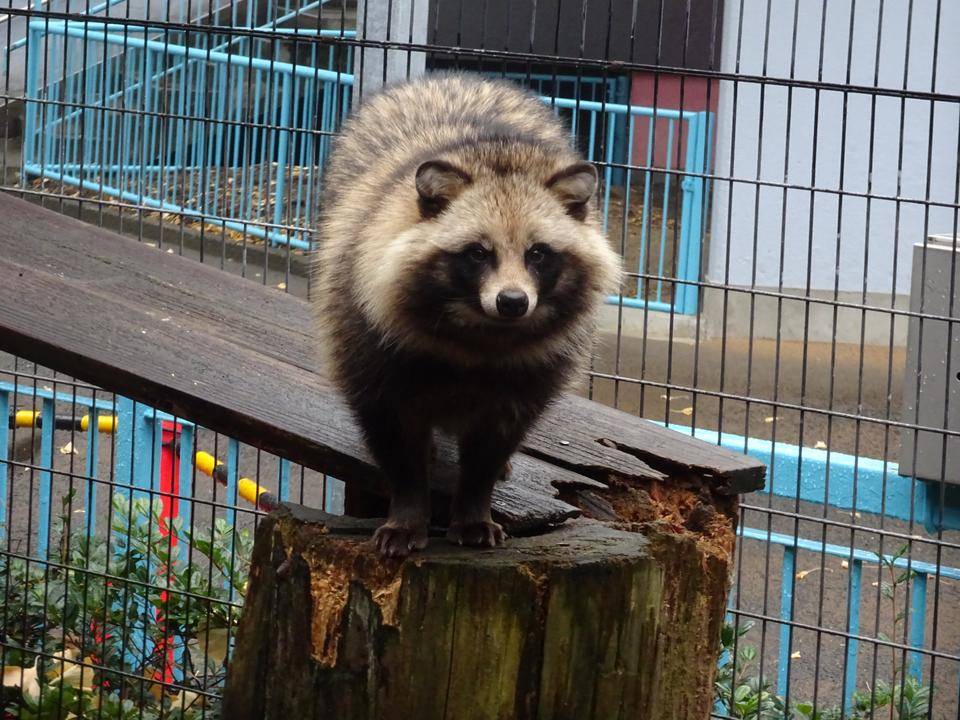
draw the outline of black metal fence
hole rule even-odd
[[[626,260],[627,283],[605,308],[602,343],[584,389],[593,399],[764,459],[769,465],[768,490],[743,499],[735,576],[717,684],[716,718],[957,717],[960,686],[960,336],[958,223],[960,212],[960,5],[944,0],[660,0],[644,3],[609,0],[367,0],[318,2],[1,0],[0,24],[0,188],[283,291],[308,295],[307,260],[328,143],[352,104],[386,80],[448,67],[510,77],[534,89],[563,116],[602,176],[601,207],[608,236]],[[0,358],[0,654],[5,712],[14,717],[214,717],[243,591],[256,506],[246,501],[251,485],[337,511],[343,503],[338,482],[19,358]]]

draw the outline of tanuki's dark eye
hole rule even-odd
[[[547,246],[541,243],[531,246],[526,254],[528,262],[533,265],[539,265],[548,260],[552,254],[552,250]]]
[[[467,247],[464,252],[466,256],[472,261],[478,264],[486,263],[489,258],[491,253],[486,248],[479,244],[475,243]]]

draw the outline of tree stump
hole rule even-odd
[[[441,538],[432,538],[428,549],[405,560],[382,561],[368,539],[377,522],[334,516],[287,504],[267,518],[258,529],[249,588],[225,690],[223,716],[232,720],[291,720],[303,718],[374,719],[569,718],[579,720],[707,718],[711,708],[720,629],[727,595],[735,531],[736,499],[657,483],[649,487],[585,491],[572,500],[588,515],[542,534],[509,539],[501,549],[481,550],[454,547]]]

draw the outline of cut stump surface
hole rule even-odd
[[[606,522],[577,518],[546,534],[508,540],[502,548],[481,551],[456,547],[436,537],[425,551],[400,562],[378,558],[368,538],[377,521],[351,520],[288,504],[267,518],[258,531],[250,584],[224,698],[223,716],[238,720],[289,720],[293,718],[381,719],[568,718],[572,720],[699,719],[709,717],[718,638],[729,583],[735,500],[717,507],[709,523],[695,531],[667,520]],[[604,507],[623,506],[616,498]]]

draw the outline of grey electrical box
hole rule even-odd
[[[910,310],[914,312],[954,318],[955,322],[910,316],[909,322],[903,390],[903,422],[960,433],[960,294],[960,251],[953,236],[931,235],[926,245],[919,243],[914,245]],[[903,429],[901,436],[900,474],[936,481],[943,480],[960,485],[960,438],[940,432]]]

